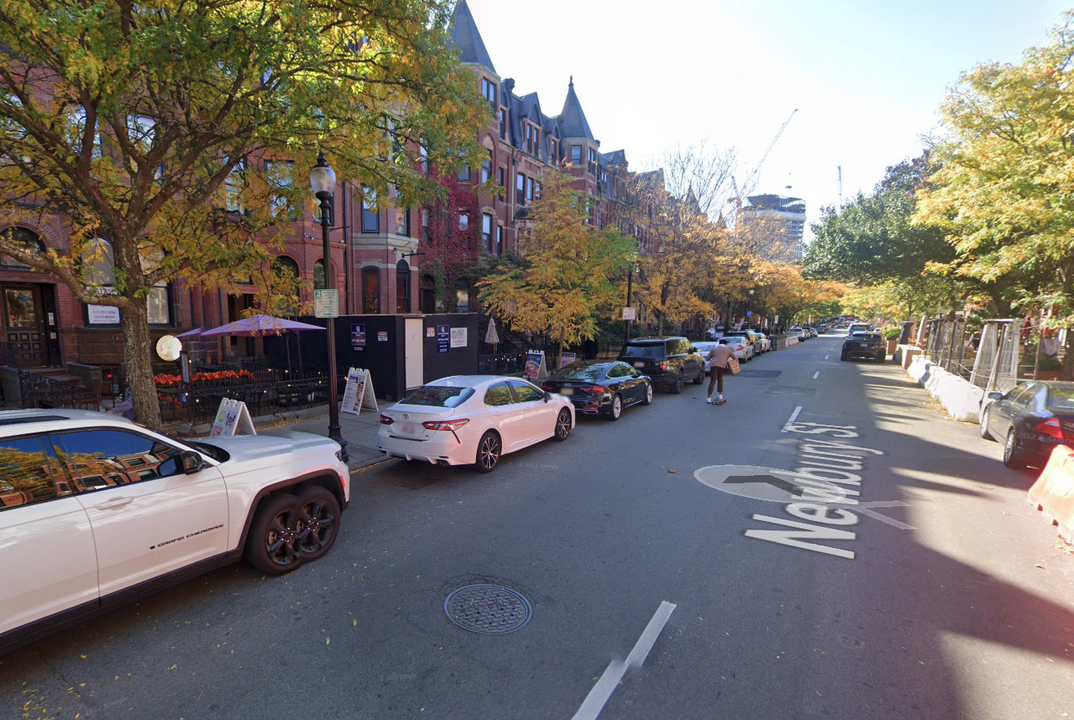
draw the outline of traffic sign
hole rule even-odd
[[[622,314],[622,319],[626,321],[636,321],[636,307],[624,307]]]
[[[338,289],[317,289],[315,292],[315,317],[320,318],[334,318],[339,316],[338,307]]]

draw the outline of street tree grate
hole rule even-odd
[[[451,593],[445,601],[445,611],[449,619],[459,627],[472,632],[484,634],[504,634],[514,632],[527,624],[532,615],[531,605],[522,595],[508,588],[495,585],[482,584],[462,587]]]

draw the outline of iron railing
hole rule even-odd
[[[29,371],[20,371],[21,401],[22,408],[68,408],[90,410],[100,410],[100,396],[80,385],[55,380],[47,376],[39,375]]]

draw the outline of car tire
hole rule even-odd
[[[299,541],[297,545],[303,561],[313,561],[323,556],[331,549],[339,533],[340,512],[339,504],[334,494],[322,487],[311,486],[298,495],[299,518],[302,525]]]
[[[981,437],[986,440],[995,441],[988,429],[989,409],[986,407],[982,412],[980,422],[979,432]]]
[[[571,430],[571,415],[568,409],[564,408],[558,413],[553,438],[554,439],[561,442],[567,439]]]
[[[495,431],[489,430],[484,433],[480,439],[478,445],[477,454],[475,460],[475,467],[479,472],[486,473],[492,472],[498,464],[499,459],[502,452],[502,445],[500,437]]]
[[[623,408],[623,404],[621,395],[617,394],[612,397],[612,403],[608,413],[605,416],[606,419],[612,421],[617,421],[621,416]],[[557,420],[557,431],[558,429],[558,418]]]
[[[841,361],[847,361],[848,359],[848,357],[846,353],[841,353],[840,358]]]
[[[668,386],[669,392],[673,394],[678,394],[682,393],[684,385],[684,378],[681,370],[677,375],[674,383]]]
[[[652,382],[646,383],[646,393],[643,402],[644,405],[651,405],[653,401],[654,391],[653,384],[652,386]]]
[[[1017,448],[1016,443],[1016,434],[1013,427],[1008,432],[1004,447],[1003,462],[1006,467],[1017,469],[1024,468],[1026,464],[1024,457],[1024,453]]]
[[[297,527],[299,519],[299,500],[293,495],[285,493],[278,493],[264,498],[258,505],[246,544],[246,552],[249,563],[262,572],[272,575],[282,575],[295,569],[302,564],[302,557],[296,546],[299,538],[299,531]]]
[[[704,366],[702,363],[698,370],[697,376],[693,380],[694,385],[701,385],[704,381],[705,377]]]

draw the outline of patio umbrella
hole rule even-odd
[[[270,334],[279,335],[286,332],[310,330],[326,331],[324,327],[299,322],[265,315],[254,315],[201,333],[201,337],[226,336],[258,337]]]
[[[199,327],[175,336],[178,338],[197,337],[201,335],[204,331],[204,327]]]
[[[309,330],[325,331],[327,328],[291,320],[264,315],[255,315],[242,319],[202,332],[201,337],[231,336],[252,337],[262,337],[268,334],[279,335],[285,333]],[[290,354],[289,343],[285,341],[290,371]],[[300,373],[302,364],[300,345],[299,347]]]
[[[490,318],[488,327],[484,341],[488,344],[497,345],[500,341],[496,328],[495,318]]]

